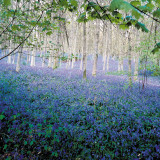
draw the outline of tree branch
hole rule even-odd
[[[26,38],[15,48],[9,53],[6,55],[0,58],[0,60],[4,59],[4,58],[9,56],[10,55],[22,45],[29,37],[36,26],[37,24],[40,20],[41,19],[44,12],[43,10],[42,13],[38,20],[37,21],[35,25],[31,30]]]
[[[13,21],[18,17],[15,17],[15,15],[18,9],[16,5],[16,10],[14,12],[13,18],[12,21],[7,25],[7,27],[0,33],[0,38],[2,36],[2,34],[4,34],[8,30],[8,28],[11,24],[13,24]],[[26,1],[21,7],[18,8],[22,8],[25,5],[25,3],[27,3]],[[6,10],[10,11],[9,9]],[[17,5],[17,4],[16,4]]]
[[[160,23],[160,21],[157,19],[148,14],[141,10],[131,4],[129,4],[140,12],[146,15],[151,18],[155,21],[159,23]]]
[[[15,13],[14,13],[14,16],[11,22],[7,25],[7,27],[0,33],[0,38],[4,32],[5,33],[8,30],[8,27],[13,23],[14,20],[17,18],[15,17]],[[15,11],[16,12],[16,11]]]

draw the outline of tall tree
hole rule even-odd
[[[131,46],[131,32],[129,29],[127,33],[128,41],[128,66],[129,66],[128,70],[129,82],[129,86],[133,85],[132,84],[132,65],[131,67],[132,63],[131,65],[132,61],[131,49],[132,51]]]
[[[98,53],[99,37],[99,20],[96,20],[96,24],[95,22],[96,28],[96,32],[95,45],[94,58],[93,66],[92,75],[95,76],[96,76],[97,67]]]
[[[83,79],[86,79],[86,71],[87,63],[87,59],[86,46],[86,22],[84,22],[83,25]]]

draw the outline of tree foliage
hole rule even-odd
[[[77,0],[62,0],[56,1],[54,0],[50,2],[48,1],[44,1],[36,0],[32,1],[30,0],[26,0],[22,1],[18,0],[10,1],[12,0],[1,0],[1,6],[0,4],[1,9],[0,16],[0,44],[2,49],[7,47],[8,42],[11,41],[16,44],[20,44],[21,43],[27,45],[27,41],[30,36],[28,36],[33,28],[41,32],[45,32],[47,36],[53,35],[53,31],[58,29],[57,24],[61,21],[65,21],[65,18],[63,18],[63,14],[67,11],[73,12],[77,12],[77,22],[86,22],[91,20],[100,19],[103,21],[109,21],[114,24],[118,25],[122,29],[127,29],[131,26],[135,26],[137,29],[141,29],[144,32],[149,32],[142,20],[148,16],[159,23],[160,23],[160,4],[159,0],[135,0],[131,1],[119,0],[112,0],[108,6],[106,3],[102,4],[97,1],[84,0],[82,4]],[[158,51],[160,45],[156,45],[152,52]],[[82,12],[78,11],[80,7],[84,11]],[[26,40],[23,42],[24,38]],[[34,46],[32,42],[31,44]]]

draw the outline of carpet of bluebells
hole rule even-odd
[[[59,160],[81,160],[85,159],[90,160],[110,160],[114,159],[127,160],[153,160],[160,159],[160,83],[155,85],[147,85],[143,90],[139,87],[139,83],[134,83],[132,87],[129,87],[125,76],[107,75],[98,73],[97,77],[93,78],[89,72],[86,81],[82,79],[82,72],[77,69],[59,69],[53,70],[49,68],[22,66],[21,70],[18,74],[15,70],[15,65],[9,65],[1,62],[0,73],[0,159],[15,160],[27,159],[44,160],[50,160],[54,159]]]

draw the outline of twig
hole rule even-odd
[[[0,60],[4,59],[4,58],[9,56],[10,55],[24,43],[29,37],[36,26],[37,24],[40,20],[41,19],[44,12],[43,10],[42,13],[38,20],[37,21],[35,25],[31,30],[28,35],[16,48],[6,55],[0,58]]]

